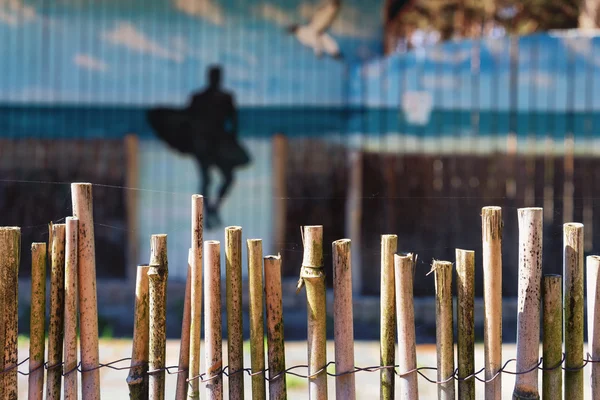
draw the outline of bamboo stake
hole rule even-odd
[[[164,369],[165,365],[166,339],[166,304],[168,271],[167,250],[167,235],[162,234],[160,235],[152,235],[151,240],[151,250],[150,265],[148,273],[149,285],[149,388],[149,396],[150,400],[163,400],[165,387],[165,373]]]
[[[543,390],[542,394],[544,400],[560,400],[562,397],[562,370],[560,366],[562,363],[562,301],[561,293],[562,285],[562,279],[560,275],[545,275],[543,280],[544,300],[543,325]]]
[[[51,260],[50,307],[50,319],[48,331],[48,358],[47,384],[46,399],[60,399],[61,392],[64,330],[65,284],[65,242],[66,228],[65,224],[53,224],[52,229]]]
[[[65,252],[64,313],[64,363],[63,367],[64,383],[64,400],[77,400],[78,385],[77,382],[77,368],[78,364],[77,347],[77,316],[78,312],[77,305],[78,294],[77,289],[78,227],[78,219],[73,217],[66,217]]]
[[[79,219],[78,249],[78,281],[80,325],[80,348],[82,397],[88,400],[100,400],[99,362],[98,339],[98,320],[95,255],[92,187],[91,183],[73,183],[71,186],[73,215]]]
[[[206,352],[205,356],[207,369],[206,376],[207,381],[206,386],[206,397],[210,400],[219,400],[223,398],[222,381],[222,351],[221,308],[221,298],[220,249],[220,243],[217,241],[208,241],[204,242],[205,264],[204,268],[206,275],[204,283],[205,305],[205,330]]]
[[[587,293],[588,331],[588,357],[595,361],[600,361],[600,321],[599,308],[595,306],[600,304],[600,256],[587,256]],[[594,361],[591,365],[591,388],[592,400],[600,400],[600,363]]]
[[[266,306],[268,351],[269,375],[269,400],[283,400],[287,399],[286,379],[285,370],[285,352],[282,297],[281,274],[281,257],[279,256],[268,256],[264,258],[264,271]]]
[[[583,361],[584,299],[584,281],[583,260],[584,256],[583,245],[583,224],[575,223],[566,223],[564,227],[564,253],[563,264],[564,286],[564,316],[565,368],[580,368]],[[572,400],[583,400],[583,369],[565,371],[565,398]]]
[[[149,392],[148,366],[149,354],[149,283],[148,275],[149,265],[139,265],[137,268],[136,281],[134,315],[134,325],[132,350],[131,367],[127,380],[131,400],[143,400],[148,398]]]
[[[380,356],[381,366],[395,366],[395,361],[396,312],[394,281],[394,255],[397,250],[397,235],[381,235],[381,281],[380,304]],[[381,369],[380,376],[380,398],[387,400],[394,399],[395,379],[395,371],[391,368]]]
[[[190,345],[189,372],[188,397],[191,399],[199,399],[200,389],[200,380],[198,377],[200,373],[201,326],[202,322],[201,314],[203,295],[202,291],[203,285],[203,278],[202,273],[203,269],[203,196],[199,195],[192,195],[192,204],[191,265],[191,300]]]
[[[438,381],[447,381],[437,385],[439,400],[453,400],[455,397],[455,384],[452,376],[454,373],[454,355],[453,332],[452,279],[452,263],[444,261],[434,261],[432,267],[435,276],[436,298],[436,340],[437,362],[437,377]]]
[[[241,265],[242,227],[226,227],[225,232],[226,260],[226,296],[227,316],[229,383],[229,399],[243,400],[244,396],[243,351],[242,299],[242,274]]]
[[[462,380],[475,373],[474,362],[474,345],[475,341],[474,332],[474,308],[475,286],[474,276],[475,272],[475,252],[466,250],[456,249],[457,286],[458,296],[457,318],[458,328],[458,375],[459,379],[458,386],[458,398],[465,400],[475,400],[475,379],[471,378],[467,380]]]
[[[538,371],[536,367],[539,361],[540,312],[542,265],[543,221],[543,208],[523,208],[518,210],[519,240],[519,263],[517,345],[517,372],[532,371],[516,375],[515,386],[513,393],[513,399],[539,399],[538,380]]]
[[[400,383],[397,391],[401,400],[409,400],[418,399],[418,377],[417,372],[406,373],[417,369],[414,313],[413,280],[414,257],[412,253],[405,255],[395,255],[394,259],[395,263],[395,284],[397,312],[397,323],[399,358],[399,365]]]
[[[184,400],[187,395],[187,381],[189,374],[190,339],[191,301],[191,270],[192,250],[189,248],[188,255],[188,265],[186,283],[181,333],[180,351],[179,358],[176,392],[175,396],[176,400]]]
[[[29,377],[28,388],[28,396],[29,400],[41,400],[43,396],[45,350],[45,337],[46,277],[46,256],[47,248],[46,243],[32,243],[31,252],[32,259],[31,280],[31,302],[30,325]]]
[[[351,243],[350,239],[343,239],[333,242],[332,246],[333,260],[334,304],[334,322],[335,356],[336,374],[350,373],[336,377],[336,399],[356,399],[355,387],[354,362],[354,342],[353,319],[352,282]]]
[[[482,235],[484,294],[484,347],[485,369],[485,379],[489,381],[485,385],[485,400],[501,400],[501,375],[499,371],[502,365],[502,255],[501,251],[502,239],[502,211],[500,207],[483,207],[482,212]]]
[[[308,351],[309,373],[309,399],[327,399],[326,342],[326,296],[325,275],[323,269],[323,248],[322,244],[323,232],[323,226],[305,226],[303,231],[304,245],[301,279],[306,284],[306,291],[308,311]]]
[[[17,374],[18,352],[18,272],[20,261],[21,230],[17,227],[0,227],[0,234],[0,271],[0,313],[0,355],[0,371],[10,370],[0,375],[0,399],[16,400],[18,396],[18,379]]]
[[[252,399],[266,399],[266,388],[264,376],[260,372],[265,370],[264,339],[263,292],[262,259],[262,241],[258,239],[247,239],[248,257],[249,302],[250,334],[251,362],[252,382]]]

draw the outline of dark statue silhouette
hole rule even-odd
[[[164,141],[173,148],[185,154],[192,154],[197,160],[201,177],[200,194],[205,195],[205,227],[210,228],[221,223],[218,211],[227,194],[234,182],[234,171],[236,167],[240,167],[250,163],[250,157],[237,140],[238,122],[234,96],[221,88],[222,75],[221,68],[216,65],[208,69],[208,86],[203,90],[193,94],[187,108],[182,109],[164,108],[151,109],[148,113],[148,120],[158,137]],[[217,199],[213,201],[209,197],[209,192],[211,181],[209,170],[211,166],[217,167],[223,175],[223,182],[219,190]]]

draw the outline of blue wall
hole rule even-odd
[[[221,212],[224,225],[244,226],[244,238],[264,238],[264,253],[278,250],[271,240],[271,135],[276,132],[298,135],[322,136],[327,133],[339,134],[344,118],[343,108],[348,98],[348,72],[353,64],[382,55],[381,1],[344,0],[341,12],[330,31],[345,55],[343,62],[317,56],[284,31],[289,24],[307,22],[321,0],[134,0],[102,1],[82,0],[0,0],[0,138],[19,139],[100,138],[120,138],[129,132],[141,136],[139,151],[138,229],[135,233],[139,247],[139,262],[147,262],[150,234],[168,233],[171,277],[185,278],[190,235],[190,195],[198,192],[200,182],[195,161],[170,149],[155,137],[145,120],[145,111],[153,105],[182,106],[187,102],[189,94],[205,85],[205,68],[214,63],[223,65],[225,87],[234,93],[239,107],[240,137],[254,160],[250,166],[237,171],[235,184]],[[222,239],[222,227],[205,231],[205,239]],[[221,182],[218,172],[213,171],[215,186]],[[116,225],[98,219],[99,226]],[[41,227],[49,221],[38,221]]]
[[[343,63],[326,58],[317,59],[311,51],[285,32],[287,25],[306,22],[316,9],[319,1],[283,0],[132,0],[110,1],[60,0],[12,0],[0,3],[0,103],[89,104],[147,105],[159,103],[182,104],[191,90],[204,84],[204,71],[209,64],[218,63],[224,66],[226,85],[235,92],[241,105],[327,105],[344,103],[345,65],[370,58],[381,53],[381,18],[380,1],[345,0],[341,12],[329,33],[339,42],[346,59]]]

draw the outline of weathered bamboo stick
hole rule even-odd
[[[199,399],[200,389],[200,380],[198,377],[200,373],[201,326],[202,322],[201,313],[203,297],[202,289],[203,285],[203,196],[199,195],[192,195],[192,218],[191,251],[191,300],[190,345],[189,372],[188,397],[191,399]]]
[[[325,275],[323,269],[323,226],[304,226],[304,248],[301,279],[305,282],[308,311],[308,352],[309,374],[309,399],[327,399],[326,342],[326,296]]]
[[[543,208],[523,208],[518,210],[519,242],[519,253],[518,310],[517,335],[517,372],[532,371],[516,375],[513,399],[539,399],[538,380],[538,370],[536,366],[539,362],[540,312],[542,264],[543,224]]]
[[[285,352],[284,333],[281,276],[281,257],[279,256],[268,256],[264,258],[264,274],[265,286],[268,352],[269,376],[269,400],[283,400],[287,399],[286,379],[285,370]]]
[[[458,328],[458,376],[460,380],[458,382],[458,398],[462,400],[475,400],[475,379],[461,380],[475,373],[474,362],[474,345],[475,341],[474,332],[475,328],[474,323],[474,308],[475,286],[474,276],[475,272],[475,251],[456,249],[457,288],[458,294],[457,320]]]
[[[241,264],[242,242],[242,227],[226,227],[225,232],[226,260],[226,295],[227,317],[228,354],[229,388],[229,399],[243,400],[244,396],[243,351],[242,299],[242,268]]]
[[[221,298],[220,249],[220,243],[217,241],[206,241],[204,244],[205,265],[204,269],[206,274],[204,283],[205,305],[205,333],[206,351],[205,356],[207,372],[206,373],[206,397],[210,400],[219,400],[223,398],[222,380],[222,351],[221,308]]]
[[[149,346],[149,281],[148,277],[149,265],[139,265],[137,269],[135,295],[133,339],[132,349],[131,366],[127,380],[131,400],[143,400],[148,398],[149,382],[148,376]]]
[[[78,250],[78,281],[80,325],[80,348],[82,397],[88,400],[100,400],[99,361],[98,338],[98,321],[94,233],[92,185],[88,183],[73,183],[71,187],[73,215],[79,219]]]
[[[397,235],[381,235],[381,274],[380,307],[380,356],[381,366],[395,366],[395,361],[396,318],[395,290],[394,275],[394,255],[397,250]],[[380,398],[385,400],[394,399],[395,379],[395,372],[393,368],[381,369],[380,376]]]
[[[397,391],[401,400],[411,400],[418,399],[418,372],[406,373],[417,369],[414,313],[413,280],[414,258],[412,254],[394,256],[395,266],[395,284],[397,312],[397,325],[399,356],[398,360],[399,366],[400,381]]]
[[[148,273],[149,285],[149,370],[149,400],[163,400],[165,388],[165,373],[164,369],[165,365],[166,339],[166,304],[168,271],[167,250],[167,235],[162,234],[160,235],[152,235],[151,240],[151,250],[150,265]]]
[[[44,373],[45,347],[46,275],[46,256],[47,248],[46,243],[32,243],[31,252],[32,261],[31,278],[31,302],[30,325],[29,375],[28,388],[28,400],[41,400],[43,396]]]
[[[264,343],[263,291],[262,258],[262,241],[258,239],[247,239],[248,257],[249,302],[250,338],[252,383],[252,399],[266,399],[266,388],[264,376],[261,372],[264,372],[265,366]]]
[[[544,300],[543,325],[543,370],[542,384],[543,388],[542,395],[544,400],[558,400],[562,399],[562,370],[560,366],[562,362],[562,298],[561,294],[562,290],[562,279],[560,275],[545,275],[543,280]]]
[[[16,400],[18,396],[17,364],[18,360],[18,272],[20,261],[21,230],[17,227],[0,227],[0,234],[0,271],[0,313],[0,367],[0,371],[10,370],[0,375],[0,399],[7,399]]]
[[[65,283],[65,239],[66,235],[65,228],[65,224],[53,224],[52,229],[51,258],[50,306],[50,319],[48,331],[48,357],[47,386],[46,399],[60,399],[61,395],[62,372],[64,331]]]
[[[444,261],[434,261],[432,267],[435,277],[436,299],[436,340],[437,362],[437,381],[447,381],[437,385],[439,400],[453,400],[455,397],[455,383],[452,377],[454,373],[454,354],[453,331],[452,279],[452,263]]]
[[[581,368],[583,360],[584,300],[584,275],[583,224],[575,223],[566,223],[564,227],[564,253],[563,264],[564,286],[564,327],[565,361],[565,368]],[[572,400],[583,400],[583,369],[565,371],[565,398]]]
[[[588,357],[595,361],[600,361],[600,317],[599,313],[600,301],[600,256],[596,256],[592,255],[587,257],[587,279],[587,302],[588,324]],[[591,365],[591,388],[592,400],[600,400],[600,363],[594,361]]]
[[[501,375],[499,371],[502,366],[502,259],[501,247],[502,243],[502,211],[500,207],[483,207],[482,212],[482,236],[484,295],[484,342],[485,376],[486,381],[485,388],[485,400],[501,400]]]
[[[333,262],[334,316],[335,362],[337,375],[344,373],[349,373],[336,377],[336,398],[352,400],[356,398],[355,387],[354,360],[353,302],[352,297],[352,275],[351,252],[351,243],[350,238],[334,241],[332,246]]]
[[[187,381],[189,374],[190,339],[191,301],[191,268],[192,250],[189,248],[188,255],[188,265],[184,301],[181,335],[179,361],[175,399],[178,400],[184,400],[187,395]]]
[[[77,322],[78,310],[77,306],[78,292],[77,286],[78,236],[78,219],[74,217],[66,217],[65,252],[64,310],[64,363],[62,371],[64,378],[64,400],[77,400],[78,386],[77,380],[78,376],[77,365],[78,367],[77,344]]]

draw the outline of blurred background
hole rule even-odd
[[[69,182],[94,182],[95,231],[101,326],[118,335],[131,334],[135,265],[148,262],[151,233],[169,234],[170,333],[178,335],[190,237],[191,195],[202,190],[207,199],[204,238],[222,240],[225,225],[242,225],[244,238],[262,238],[264,254],[282,253],[285,282],[286,334],[306,322],[302,295],[293,294],[302,256],[301,225],[325,225],[325,267],[331,284],[331,241],[344,237],[352,238],[356,337],[378,337],[380,234],[397,233],[400,251],[419,254],[415,275],[417,334],[422,342],[434,337],[433,276],[426,276],[433,258],[453,261],[455,247],[477,251],[477,296],[482,296],[480,208],[490,204],[504,207],[504,284],[506,341],[513,339],[517,288],[517,207],[545,207],[544,273],[559,273],[562,268],[562,222],[584,222],[587,253],[598,247],[600,213],[595,201],[600,195],[600,40],[594,30],[600,22],[600,0],[323,0],[103,0],[0,0],[0,224],[22,226],[21,308],[27,312],[31,242],[48,240],[48,221],[60,222],[71,213]],[[220,81],[209,86],[211,68],[220,67]]]

